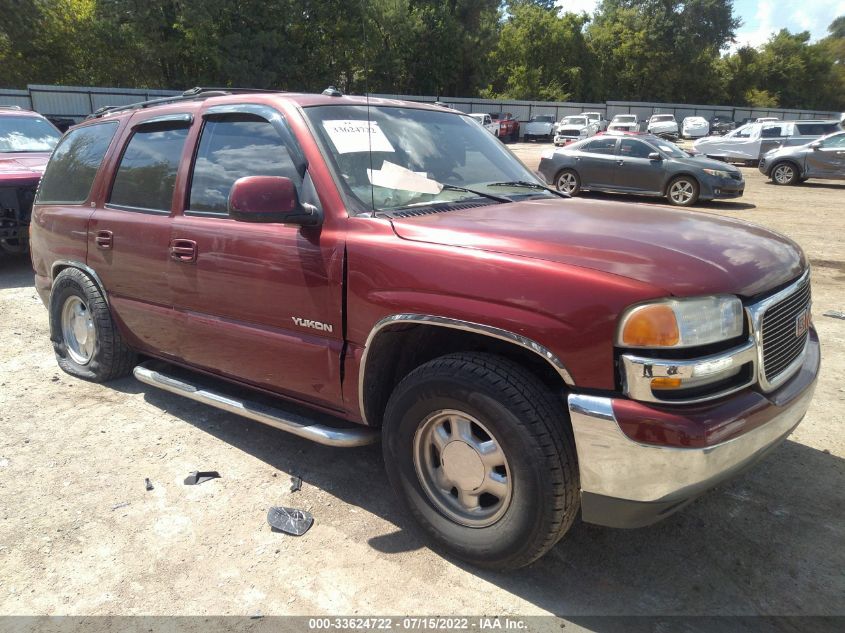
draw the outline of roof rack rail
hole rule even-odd
[[[201,99],[232,94],[251,93],[276,93],[281,91],[268,89],[226,88],[195,87],[177,95],[153,99],[120,106],[103,106],[87,116],[86,120],[102,117],[106,114],[137,109],[142,109],[154,106],[183,101]]]

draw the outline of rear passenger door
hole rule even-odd
[[[227,203],[232,184],[242,176],[286,176],[295,183],[301,198],[313,190],[301,150],[283,116],[266,105],[214,106],[205,112],[194,156],[183,213],[174,220],[170,246],[194,250],[191,256],[176,253],[170,282],[180,330],[179,354],[187,363],[299,399],[335,408],[340,400],[339,360],[343,341],[341,302],[343,263],[343,240],[321,227],[304,228],[279,224],[254,224],[235,221],[228,216]]]
[[[96,209],[89,223],[88,261],[90,265],[100,276],[108,293],[112,311],[123,324],[133,346],[175,358],[177,337],[172,326],[173,312],[168,274],[170,269],[169,248],[175,184],[192,118],[191,114],[175,114],[152,118],[135,123],[127,135],[103,204]]]
[[[576,168],[581,179],[582,187],[612,188],[614,183],[616,170],[616,155],[617,137],[602,136],[587,143],[581,150],[575,158]]]

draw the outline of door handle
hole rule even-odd
[[[108,230],[101,230],[96,233],[95,240],[96,245],[98,249],[104,250],[108,250],[112,249],[113,245],[113,235],[112,231]]]
[[[169,249],[171,259],[178,262],[191,263],[195,262],[197,258],[197,246],[196,241],[184,239],[173,239],[170,244]]]
[[[616,163],[617,165],[622,166],[624,164],[624,160],[620,160],[622,159],[616,161]]]

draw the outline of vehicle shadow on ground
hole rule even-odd
[[[765,460],[734,481],[723,485],[661,523],[637,530],[616,530],[588,525],[577,520],[568,534],[548,555],[527,568],[509,573],[484,571],[454,560],[455,565],[549,612],[564,616],[656,614],[833,614],[841,612],[841,597],[845,591],[845,525],[841,490],[845,490],[845,460],[788,440]],[[370,538],[368,544],[381,553],[396,554],[429,546],[400,506],[387,481],[378,445],[355,449],[337,449],[322,446],[143,385],[145,400],[277,469],[300,475],[305,482],[395,524],[396,531]],[[591,620],[591,630],[617,631],[619,622],[608,621],[606,626]],[[120,390],[137,390],[138,383],[126,378],[113,384]],[[311,509],[319,522],[320,506]],[[225,464],[209,465],[223,472]]]
[[[756,205],[752,203],[726,200],[702,201],[691,207],[677,207],[669,204],[665,198],[660,197],[642,196],[638,196],[589,191],[580,193],[579,196],[588,199],[599,199],[613,201],[663,206],[675,210],[694,210],[698,209],[715,210],[735,211],[755,209]]]
[[[845,189],[845,184],[835,181],[808,181],[801,183],[797,183],[794,187],[809,189],[838,189],[840,190]],[[770,180],[765,183],[768,186],[778,187],[783,185],[778,185]]]
[[[32,267],[29,254],[14,254],[0,253],[0,290],[28,287],[32,287],[34,283],[33,278],[34,273]]]

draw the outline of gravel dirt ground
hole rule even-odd
[[[387,483],[378,447],[333,450],[147,387],[129,377],[103,386],[73,379],[58,370],[49,341],[46,312],[33,289],[28,257],[5,257],[0,262],[0,614],[280,614],[438,614],[561,615],[575,623],[588,614],[845,615],[845,445],[843,441],[845,321],[822,316],[827,310],[845,310],[845,184],[817,181],[796,187],[775,187],[754,170],[746,168],[747,194],[738,201],[705,204],[695,211],[743,218],[789,235],[805,248],[813,265],[814,315],[822,341],[823,367],[813,406],[795,434],[762,463],[658,525],[624,532],[578,523],[550,554],[527,569],[507,574],[484,572],[447,559],[429,549],[399,507]],[[272,532],[264,519],[270,505],[290,505],[311,510],[317,522],[300,539]],[[218,470],[223,477],[191,488],[181,483],[190,470]],[[533,169],[546,145],[515,144],[511,148]],[[303,477],[302,490],[289,492],[292,475]],[[635,204],[661,204],[659,200],[630,198]],[[146,492],[145,477],[155,486]]]

